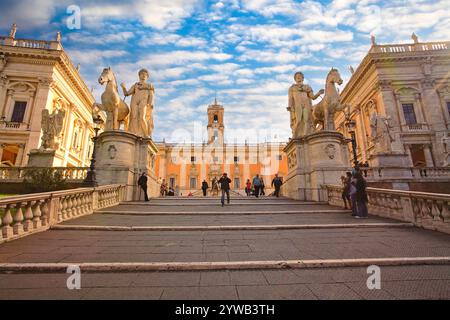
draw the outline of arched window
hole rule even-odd
[[[218,123],[218,116],[219,115],[215,114],[213,119],[214,123]]]

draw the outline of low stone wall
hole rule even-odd
[[[122,185],[107,185],[94,188],[81,188],[61,191],[24,195],[5,198],[0,200],[0,212],[2,215],[0,221],[0,243],[12,240],[34,233],[47,230],[52,226],[61,222],[82,216],[92,214],[95,210],[117,205],[124,200],[126,186]]]
[[[371,188],[367,188],[369,201],[368,205],[369,213],[374,215],[413,223],[414,225],[427,229],[440,231],[450,234],[450,211],[449,207],[450,201],[450,195],[444,194],[395,190]],[[343,206],[343,201],[341,196],[342,190],[342,186],[332,185],[326,185],[322,188],[326,190],[327,200],[330,205],[339,206]]]

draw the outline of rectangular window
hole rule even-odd
[[[417,121],[416,116],[414,110],[414,105],[412,104],[402,104],[403,111],[405,119],[407,125],[417,124]]]
[[[196,157],[195,156],[191,156],[191,162],[195,162],[196,161]]]
[[[196,178],[192,178],[194,177],[190,178],[190,189],[196,189]]]
[[[15,101],[13,112],[11,119],[11,123],[12,122],[22,123],[24,118],[27,102],[19,101]]]
[[[238,156],[234,156],[234,162],[237,163],[239,162],[239,157]]]
[[[213,160],[214,162],[218,162],[219,160],[220,159],[216,156],[214,156]]]
[[[282,159],[282,155],[278,155],[278,160],[281,161]]]
[[[236,189],[240,189],[240,179],[238,178],[234,178],[234,188]]]

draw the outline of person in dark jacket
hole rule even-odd
[[[207,180],[203,180],[202,185],[203,196],[206,196],[207,194],[207,190],[209,187],[207,182],[205,181]]]
[[[260,190],[260,195],[262,196],[264,195],[265,197],[265,187],[264,180],[261,176],[260,181],[261,181]]]
[[[224,173],[222,177],[220,178],[218,182],[220,185],[222,194],[221,197],[221,202],[222,206],[224,206],[225,200],[225,193],[227,196],[227,202],[229,205],[230,201],[230,187],[231,179],[227,177],[227,173]]]
[[[138,184],[142,189],[144,193],[145,201],[149,201],[149,200],[147,192],[147,180],[148,180],[145,172],[144,171],[138,180]]]
[[[276,188],[275,189],[274,196],[279,197],[280,190],[282,183],[281,177],[280,179],[278,176],[278,174],[275,174],[275,176],[273,180],[272,181],[271,186]]]
[[[341,179],[343,189],[342,194],[342,198],[344,202],[345,209],[351,209],[352,205],[351,206],[350,189],[351,179],[352,177],[351,172],[347,172],[346,175],[347,176],[342,176]],[[347,205],[348,202],[348,207]]]
[[[357,213],[358,217],[363,218],[368,218],[368,210],[367,208],[368,198],[366,190],[367,184],[363,176],[361,171],[357,171],[355,174],[356,181],[355,185],[356,189],[356,197]]]

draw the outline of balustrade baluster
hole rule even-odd
[[[78,194],[77,196],[76,194],[76,208],[77,216],[79,216],[83,214],[82,206],[82,202],[81,200],[83,195],[82,194]]]
[[[33,230],[33,223],[32,221],[33,217],[32,206],[32,202],[30,201],[28,201],[26,205],[26,207],[24,215],[25,220],[24,223],[24,231],[28,232]]]
[[[41,227],[42,226],[41,219],[42,213],[40,208],[41,206],[41,201],[39,200],[37,200],[33,206],[33,228],[36,229]]]
[[[24,232],[23,223],[24,218],[22,208],[22,203],[20,202],[16,204],[16,212],[14,216],[14,218],[13,233],[16,235],[20,235]]]
[[[68,219],[72,217],[73,215],[73,207],[72,196],[67,196],[67,204],[66,215],[66,219]]]
[[[443,203],[442,201],[432,200],[432,206],[431,213],[434,221],[441,221],[443,220],[441,214],[443,207]]]
[[[45,199],[47,200],[44,200],[42,205],[41,207],[41,211],[42,215],[41,218],[41,222],[42,226],[46,226],[48,225],[50,220],[49,217],[49,209],[48,207],[50,203],[50,199]]]
[[[5,213],[3,219],[2,218],[3,226],[2,228],[3,238],[7,239],[13,236],[13,229],[11,226],[13,219],[11,213],[11,204],[7,204],[5,209]]]

